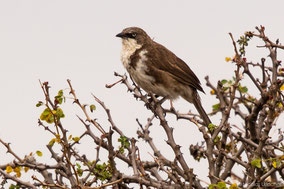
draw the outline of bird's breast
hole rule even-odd
[[[149,69],[154,69],[149,67],[149,61],[151,60],[148,60],[147,55],[148,51],[144,49],[139,51],[134,54],[131,55],[131,59],[130,57],[124,60],[122,58],[123,64],[127,70],[129,74],[138,86],[145,90],[146,92],[150,92],[160,96],[167,96],[172,99],[176,98],[178,95],[173,91],[174,86],[168,87],[166,86],[162,83],[157,83],[157,80],[156,80],[154,75],[149,75],[149,73],[154,73],[152,72],[154,71]],[[136,57],[134,59],[134,56],[138,56]],[[127,55],[123,56],[123,57],[127,57],[125,56]]]
[[[136,62],[130,62],[130,65],[126,68],[129,73],[134,80],[138,85],[139,86],[148,92],[150,92],[155,82],[155,78],[154,77],[147,74],[149,72],[149,68],[147,64],[148,59],[147,58],[146,53],[147,55],[147,50],[143,50],[138,53],[138,58],[136,58]],[[133,61],[135,61],[134,59]]]

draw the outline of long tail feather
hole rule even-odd
[[[192,102],[197,110],[199,114],[203,120],[207,127],[211,122],[211,121],[208,116],[204,109],[203,108],[201,102],[199,98],[193,98],[193,102]]]

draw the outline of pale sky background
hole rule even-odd
[[[40,161],[50,157],[45,146],[52,136],[36,125],[43,108],[34,107],[38,100],[45,100],[38,80],[50,82],[52,94],[56,94],[58,90],[68,88],[67,79],[71,79],[73,85],[81,102],[97,105],[97,111],[91,115],[98,120],[107,131],[110,125],[107,121],[105,113],[93,99],[91,93],[103,100],[110,109],[114,120],[119,128],[129,137],[136,135],[137,126],[136,117],[144,124],[151,113],[146,110],[142,102],[136,101],[123,85],[117,85],[111,89],[106,89],[104,84],[109,84],[118,80],[112,73],[116,71],[122,74],[126,72],[120,61],[121,40],[114,36],[126,27],[135,26],[143,28],[151,37],[168,48],[187,63],[200,79],[206,95],[201,94],[203,104],[208,113],[217,101],[209,92],[209,88],[205,86],[204,77],[208,74],[214,84],[219,80],[231,78],[234,65],[224,61],[225,57],[234,55],[231,41],[227,32],[232,32],[236,39],[246,31],[254,31],[255,26],[265,25],[267,34],[274,40],[279,38],[282,43],[284,39],[284,1],[245,0],[233,1],[226,0],[210,1],[200,1],[186,0],[178,1],[160,0],[152,1],[148,0],[140,1],[126,0],[122,1],[79,1],[69,0],[51,1],[33,0],[19,1],[11,0],[7,1],[1,0],[0,5],[0,90],[1,109],[0,138],[12,144],[12,148],[22,156],[30,152],[40,150],[45,154]],[[174,132],[178,144],[184,145],[182,149],[190,166],[194,168],[195,172],[205,179],[207,175],[207,163],[198,163],[189,156],[188,148],[190,144],[194,144],[200,140],[200,134],[196,127],[189,122],[172,119],[170,123],[175,128]],[[84,116],[77,106],[72,104],[70,99],[61,107],[67,116],[62,121],[65,127],[75,136],[80,135],[84,128],[75,115]],[[150,132],[156,143],[169,158],[173,157],[172,150],[164,143],[165,135],[156,121]],[[247,54],[248,60],[259,61],[261,57],[267,55],[267,51],[257,50],[253,47],[263,44],[258,40],[253,40],[251,50]],[[183,100],[177,100],[175,104],[176,109],[184,112],[193,109],[192,105]],[[86,153],[95,158],[94,146],[90,145],[91,141],[82,141],[82,152]],[[0,164],[10,161],[12,156],[5,154],[6,149],[0,145]],[[151,160],[151,156],[146,152],[153,152],[146,149],[141,158]],[[141,142],[139,146],[143,148],[145,143]],[[218,124],[219,118],[212,119]]]

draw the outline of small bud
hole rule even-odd
[[[54,99],[54,103],[56,106],[59,102],[57,98]]]
[[[215,94],[215,90],[212,89],[210,92],[211,95],[214,95]]]
[[[261,25],[261,30],[263,30],[264,32],[265,28],[265,27]]]
[[[227,62],[231,61],[233,60],[229,57],[226,57],[225,60]]]

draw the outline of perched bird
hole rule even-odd
[[[137,85],[149,93],[149,92],[173,100],[180,96],[189,102],[194,104],[195,107],[206,125],[208,126],[211,122],[208,116],[202,106],[200,100],[197,90],[204,92],[198,78],[185,62],[179,58],[172,52],[162,45],[152,40],[143,29],[136,27],[130,27],[125,29],[115,37],[120,37],[122,41],[121,61],[133,80],[135,81]]]

